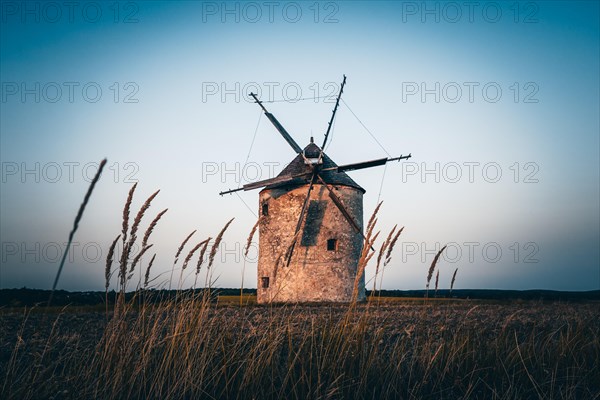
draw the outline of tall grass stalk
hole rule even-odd
[[[197,263],[196,270],[194,285],[194,289],[195,288],[197,283],[197,279],[201,269],[201,267],[204,261],[204,257],[211,239],[213,238],[209,237],[205,242],[200,251],[200,252]]]
[[[216,255],[222,240],[223,236],[225,232],[233,221],[234,217],[227,222],[221,230],[216,237],[215,241],[211,248],[209,256],[209,262],[207,266],[207,279],[209,283],[205,282],[205,288],[208,284],[209,290],[212,285],[212,268],[214,261]],[[209,275],[210,272],[210,277]]]
[[[210,241],[210,236],[209,238],[196,244],[188,253],[183,262],[180,274],[180,276],[178,284],[178,287],[180,290],[183,282],[183,274],[185,269],[186,269],[189,262],[197,250],[206,243]]]
[[[127,266],[130,255],[135,243],[137,239],[137,232],[144,216],[154,198],[155,198],[161,190],[157,190],[145,201],[136,215],[136,216],[130,230],[129,238],[124,256],[124,260],[125,266],[123,270],[127,272]],[[124,291],[128,279],[125,279],[122,289]],[[132,273],[135,266],[133,262],[129,273]],[[139,251],[143,252],[145,250],[143,248]]]
[[[47,305],[50,306],[52,302],[53,296],[65,263],[74,235],[77,230],[85,209],[88,203],[95,186],[99,180],[103,169],[106,164],[107,160],[105,157],[100,163],[97,171],[89,186],[82,203],[76,215],[72,229],[69,234],[67,243],[56,275],[54,281]]]
[[[243,296],[244,282],[246,262],[248,253],[254,236],[259,226],[260,220],[260,216],[253,226],[251,230],[247,239],[245,248],[244,253],[244,260],[242,270],[241,282],[240,295],[240,308],[243,303]]]
[[[129,229],[129,219],[131,206],[133,199],[134,194],[138,184],[137,181],[130,189],[126,200],[122,214],[122,229],[121,233],[122,241],[122,251],[120,259],[119,272],[119,282],[121,287],[124,287],[127,268],[127,241]]]
[[[121,235],[119,234],[114,240],[109,248],[107,255],[106,263],[105,268],[105,297],[106,311],[108,314],[108,290],[110,286],[110,282],[112,274],[112,266],[115,248],[118,241]]]
[[[156,257],[156,252],[152,257],[147,267],[145,274],[144,283],[143,288],[145,289],[147,288],[149,283],[149,279],[151,268],[153,264]]]
[[[169,290],[171,290],[171,285],[173,278],[173,274],[176,263],[177,264],[179,256],[187,243],[195,233],[198,230],[194,230],[187,236],[186,237],[180,245],[176,253],[175,258],[173,263],[170,277],[169,282]]]
[[[405,228],[403,227],[398,230],[388,246],[387,247],[385,258],[381,272],[380,283],[380,288],[382,287],[383,283],[384,273],[387,266],[391,261],[392,257],[392,253],[397,242],[399,237]]]
[[[150,237],[152,233],[159,221],[162,217],[168,210],[168,208],[159,213],[150,224],[147,229],[144,235],[141,248],[145,248],[146,247]]]
[[[367,225],[367,232],[363,240],[363,244],[361,254],[357,265],[357,269],[354,281],[351,299],[351,303],[354,307],[359,299],[360,283],[363,278],[366,266],[375,253],[372,249],[380,232],[377,232],[373,237],[373,231],[377,223],[377,214],[383,202],[380,202],[375,209],[372,214]]]
[[[456,268],[452,276],[450,288],[449,293],[450,298],[452,293],[452,292],[455,282],[458,270],[458,268]]]
[[[393,238],[397,225],[395,225],[389,233],[386,239],[382,244],[379,250],[374,277],[373,278],[374,283],[373,284],[373,289],[372,296],[374,296],[376,290],[377,284],[377,279],[380,267],[380,265],[387,248],[389,247]]]
[[[447,245],[444,245],[438,252],[434,258],[430,267],[428,271],[426,287],[426,298],[428,298],[428,294],[431,278],[432,280],[433,273],[435,269],[438,262],[439,258],[444,250],[446,249]]]

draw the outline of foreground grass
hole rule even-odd
[[[592,399],[600,397],[600,312],[596,304],[531,303],[511,305],[474,305],[470,302],[409,305],[394,303],[362,305],[355,308],[346,306],[217,307],[205,297],[189,296],[178,301],[154,305],[124,304],[108,316],[101,312],[66,312],[59,314],[3,313],[0,330],[0,399],[66,398],[94,398],[111,399],[134,398],[277,398],[296,399],[319,398],[411,398],[454,399],[458,398],[509,399],[545,398],[552,399]],[[232,296],[231,302],[239,302],[239,296]]]

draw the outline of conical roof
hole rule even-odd
[[[277,177],[290,177],[290,181],[267,186],[266,189],[287,186],[291,187],[295,186],[299,186],[310,183],[310,175],[293,179],[291,177],[305,173],[310,173],[312,170],[312,166],[305,163],[304,157],[311,159],[318,158],[321,152],[320,148],[311,141],[303,150],[305,156],[298,154],[282,171]],[[319,172],[319,176],[328,184],[346,186],[352,187],[361,190],[364,194],[365,190],[352,179],[346,173],[333,170]],[[320,169],[336,168],[338,165],[323,152],[322,163]]]

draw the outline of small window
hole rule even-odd
[[[261,288],[265,289],[269,288],[269,277],[262,277],[261,280]]]
[[[330,251],[336,251],[337,249],[337,239],[328,239],[327,242],[327,250]]]
[[[264,216],[268,216],[268,205],[267,203],[263,203],[262,206],[262,215]]]

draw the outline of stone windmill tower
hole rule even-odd
[[[224,191],[221,195],[237,191],[263,188],[259,194],[259,245],[257,302],[261,303],[278,302],[351,302],[358,263],[363,245],[363,196],[366,191],[344,172],[383,165],[389,161],[408,159],[412,155],[381,159],[339,166],[323,152],[336,113],[346,80],[345,75],[321,148],[312,140],[303,150],[273,115],[268,112],[256,95],[250,94],[261,107],[267,117],[292,148],[297,155],[277,177],[245,185],[238,189]],[[360,278],[358,300],[365,299],[364,274]]]

